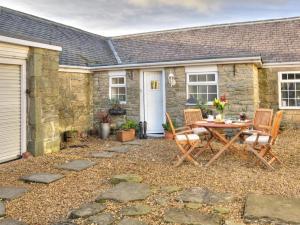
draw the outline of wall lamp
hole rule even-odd
[[[175,76],[174,73],[171,72],[171,69],[170,72],[168,76],[168,81],[171,87],[175,86],[176,84]]]

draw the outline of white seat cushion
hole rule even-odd
[[[259,136],[258,141],[259,144],[267,144],[269,140],[269,136]],[[257,138],[257,135],[253,135],[249,136],[248,138],[246,138],[245,142],[249,144],[251,144],[255,142]]]
[[[197,134],[207,133],[208,132],[207,129],[206,129],[202,127],[198,127],[196,128],[192,128],[193,133],[199,135]]]
[[[177,141],[187,141],[187,137],[189,141],[195,141],[200,140],[199,136],[195,134],[189,134],[185,135],[176,135],[175,138]]]

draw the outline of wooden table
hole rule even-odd
[[[234,123],[228,124],[203,121],[198,121],[200,122],[196,122],[191,126],[198,127],[203,127],[207,129],[210,133],[212,138],[214,138],[221,142],[224,146],[220,149],[218,153],[213,156],[212,159],[204,166],[208,166],[211,165],[214,161],[220,157],[222,153],[231,148],[238,149],[233,145],[236,140],[239,139],[241,134],[252,125],[251,121],[247,122]],[[237,129],[238,131],[235,136],[231,139],[229,140],[224,137],[218,130],[219,129]]]

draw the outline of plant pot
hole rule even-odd
[[[130,129],[128,130],[124,130],[118,131],[116,137],[118,141],[123,142],[131,141],[135,139],[135,129]]]
[[[126,115],[126,109],[125,109],[119,108],[121,109],[109,109],[109,111],[108,111],[110,115]]]
[[[100,123],[99,132],[100,138],[103,139],[107,139],[109,137],[110,133],[110,123]]]
[[[77,140],[78,136],[78,131],[74,130],[76,131],[72,130],[74,131],[65,131],[64,134],[64,141],[67,142],[75,142],[73,141]]]
[[[165,131],[165,135],[164,136],[166,140],[173,140],[174,138],[173,134],[171,132],[167,131]]]

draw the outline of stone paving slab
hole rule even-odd
[[[30,182],[39,183],[48,184],[54,182],[63,178],[64,176],[60,174],[41,173],[40,173],[35,173],[30,175],[24,176],[23,175],[20,179],[26,182]]]
[[[27,225],[23,222],[7,218],[6,219],[0,220],[0,225]]]
[[[125,145],[120,145],[122,146],[116,146],[106,149],[105,151],[109,152],[120,153],[127,153],[130,149],[130,147]]]
[[[5,215],[5,207],[4,203],[0,202],[0,217],[6,216]]]
[[[98,203],[89,203],[77,209],[71,211],[69,215],[69,218],[73,219],[80,218],[84,218],[92,216],[101,212],[106,209],[106,206],[104,204]]]
[[[165,214],[164,219],[165,222],[181,224],[198,225],[220,225],[222,222],[222,218],[215,215],[203,214],[198,211],[193,210],[181,209],[173,208],[168,210]]]
[[[134,145],[141,146],[142,144],[142,140],[133,140],[135,141],[124,142],[123,145]]]
[[[77,171],[81,171],[85,169],[89,168],[95,165],[97,163],[86,160],[75,160],[68,162],[57,166],[57,168],[66,170]]]
[[[111,158],[115,156],[116,155],[112,152],[104,151],[102,152],[94,152],[90,154],[91,157],[96,158]]]
[[[271,195],[267,195],[249,194],[247,197],[245,207],[244,218],[245,222],[253,223],[255,222],[264,223],[271,224],[269,223],[282,224],[300,224],[300,198],[284,198],[280,196]]]
[[[141,183],[143,179],[143,178],[136,174],[119,174],[121,175],[116,175],[111,178],[110,181],[111,183],[115,185],[122,182],[128,182],[137,183]]]
[[[27,190],[26,188],[12,187],[0,187],[0,199],[6,200],[10,200],[20,197],[27,192]]]
[[[149,206],[141,204],[136,205],[127,207],[121,209],[121,214],[127,216],[134,216],[145,215],[151,212],[151,208]]]
[[[229,193],[221,193],[210,191],[209,189],[200,187],[195,187],[186,190],[181,193],[177,198],[178,201],[188,202],[199,203],[209,204],[220,203],[230,202],[234,200],[235,199],[233,195]]]
[[[58,222],[51,225],[77,225],[77,224],[70,221],[62,221]]]
[[[108,213],[102,213],[104,214],[100,214],[93,216],[89,217],[89,222],[90,222],[94,225],[110,225],[114,223],[115,219],[112,214]]]
[[[140,221],[136,219],[126,218],[125,218],[121,220],[119,224],[118,222],[118,225],[148,225],[144,222]]]
[[[112,200],[120,202],[125,202],[125,203],[130,201],[143,200],[147,198],[151,193],[149,185],[146,184],[136,183],[123,182],[118,184],[117,185],[101,194],[96,200],[97,201],[108,200]]]

